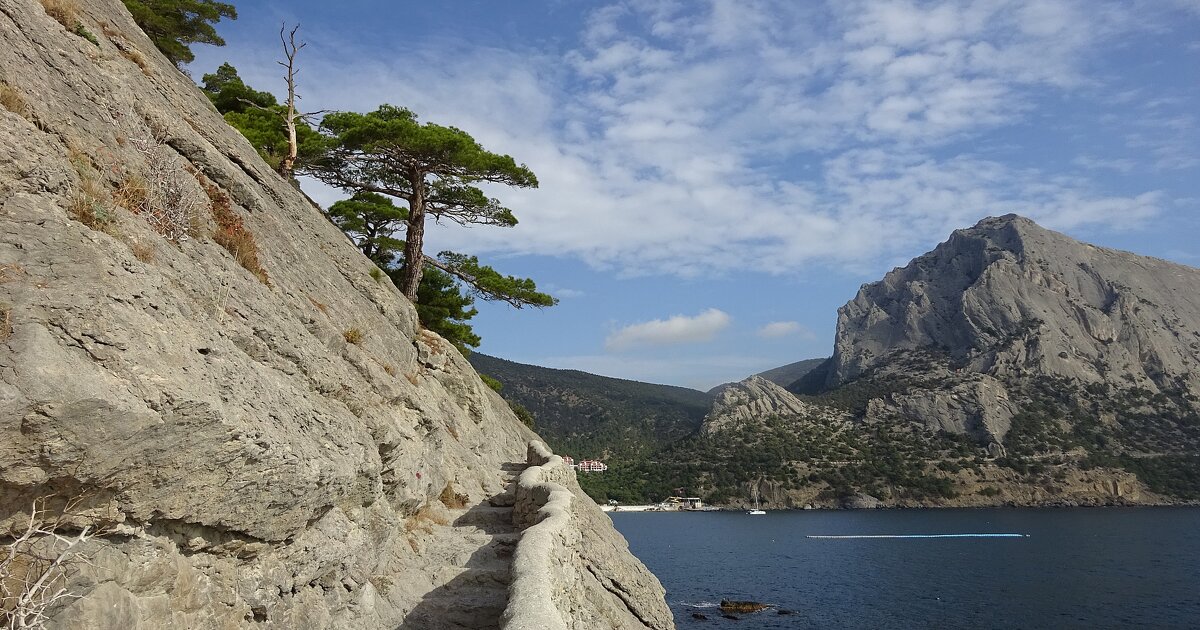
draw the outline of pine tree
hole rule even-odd
[[[237,19],[236,8],[231,4],[214,0],[122,0],[135,21],[169,60],[178,66],[192,61],[194,57],[189,44],[200,43],[221,46],[226,43],[217,33],[213,25],[225,17]]]
[[[405,264],[396,284],[409,299],[418,302],[418,290],[426,264],[439,269],[468,284],[479,296],[489,300],[503,300],[516,307],[554,305],[556,299],[538,291],[532,280],[503,276],[488,266],[480,265],[476,257],[444,251],[435,258],[424,254],[423,245],[426,217],[459,223],[512,227],[518,223],[512,212],[474,185],[483,181],[524,188],[537,187],[536,177],[525,165],[517,165],[511,156],[487,152],[465,131],[429,123],[420,124],[412,111],[386,104],[371,113],[339,112],[325,116],[321,126],[326,142],[324,154],[300,169],[329,184],[349,191],[378,193],[407,201],[408,213],[404,255]]]

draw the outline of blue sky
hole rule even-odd
[[[837,309],[868,283],[985,216],[1017,212],[1079,239],[1195,265],[1200,257],[1200,0],[966,0],[945,3],[878,0],[539,1],[341,2],[238,2],[239,20],[219,25],[227,47],[196,46],[195,77],[230,60],[256,88],[282,92],[277,34],[280,22],[301,23],[300,87],[305,109],[371,110],[383,102],[407,106],[426,120],[465,128],[491,150],[510,154],[539,175],[539,190],[492,190],[522,221],[515,229],[435,227],[427,247],[474,253],[504,272],[532,277],[562,300],[558,306],[538,312],[482,303],[474,325],[484,339],[480,351],[527,363],[703,388],[789,362],[831,354]],[[345,195],[308,181],[304,187],[323,204]]]

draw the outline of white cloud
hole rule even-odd
[[[1059,228],[1127,226],[1154,216],[1162,202],[1162,193],[1113,194],[1091,180],[963,153],[961,141],[1032,119],[1042,94],[1072,94],[1097,88],[1087,64],[1123,29],[1136,24],[1126,3],[1073,0],[966,0],[954,3],[918,3],[896,0],[801,3],[778,0],[711,1],[708,11],[680,2],[618,2],[592,12],[574,49],[545,54],[513,49],[410,45],[363,54],[355,44],[312,46],[305,50],[305,97],[313,107],[365,110],[384,102],[405,104],[427,119],[468,129],[484,146],[527,163],[542,182],[539,190],[490,189],[522,219],[517,229],[430,229],[430,246],[490,255],[537,254],[579,258],[594,266],[628,274],[663,273],[692,276],[733,268],[784,274],[813,263],[871,268],[987,216],[1016,211]],[[1165,169],[1194,166],[1194,125],[1180,134],[1133,128],[1126,139],[1133,160],[1140,150]],[[271,50],[226,50],[252,85],[277,88]],[[1163,114],[1160,125],[1186,125]],[[313,195],[324,201],[336,195],[322,190]],[[354,72],[347,72],[346,59],[355,59]]]
[[[694,316],[676,315],[666,319],[658,319],[627,326],[609,335],[605,344],[606,349],[617,351],[644,345],[668,345],[711,341],[717,333],[729,326],[732,317],[719,309],[710,308]]]
[[[816,336],[801,324],[795,321],[777,321],[768,323],[761,327],[756,333],[759,336],[765,338],[777,338],[789,336],[799,336],[806,339],[812,339]]]

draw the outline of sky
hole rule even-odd
[[[541,311],[481,302],[473,325],[484,340],[478,351],[520,362],[703,389],[801,359],[831,355],[838,308],[868,284],[984,217],[1016,212],[1080,240],[1200,266],[1200,0],[966,0],[947,2],[892,0],[642,0],[623,2],[568,0],[402,2],[257,0],[237,3],[239,18],[219,25],[226,47],[198,46],[190,71],[197,78],[228,60],[254,88],[284,93],[278,32],[281,22],[299,26],[302,109],[370,111],[385,103],[409,107],[425,121],[462,128],[492,151],[511,155],[537,173],[538,189],[486,188],[521,220],[517,228],[434,226],[427,236],[427,251],[453,250],[477,255],[504,273],[530,277],[561,302]],[[304,189],[325,206],[349,194],[306,180]]]

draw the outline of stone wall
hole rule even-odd
[[[597,628],[674,628],[672,617],[661,596],[665,594],[657,580],[644,566],[618,563],[616,559],[629,553],[625,542],[611,525],[611,521],[579,488],[573,470],[541,442],[533,441],[529,445],[527,462],[530,466],[520,475],[515,492],[514,523],[524,529],[514,554],[508,607],[502,618],[503,630],[589,630]],[[654,597],[633,594],[648,592],[660,594]]]

